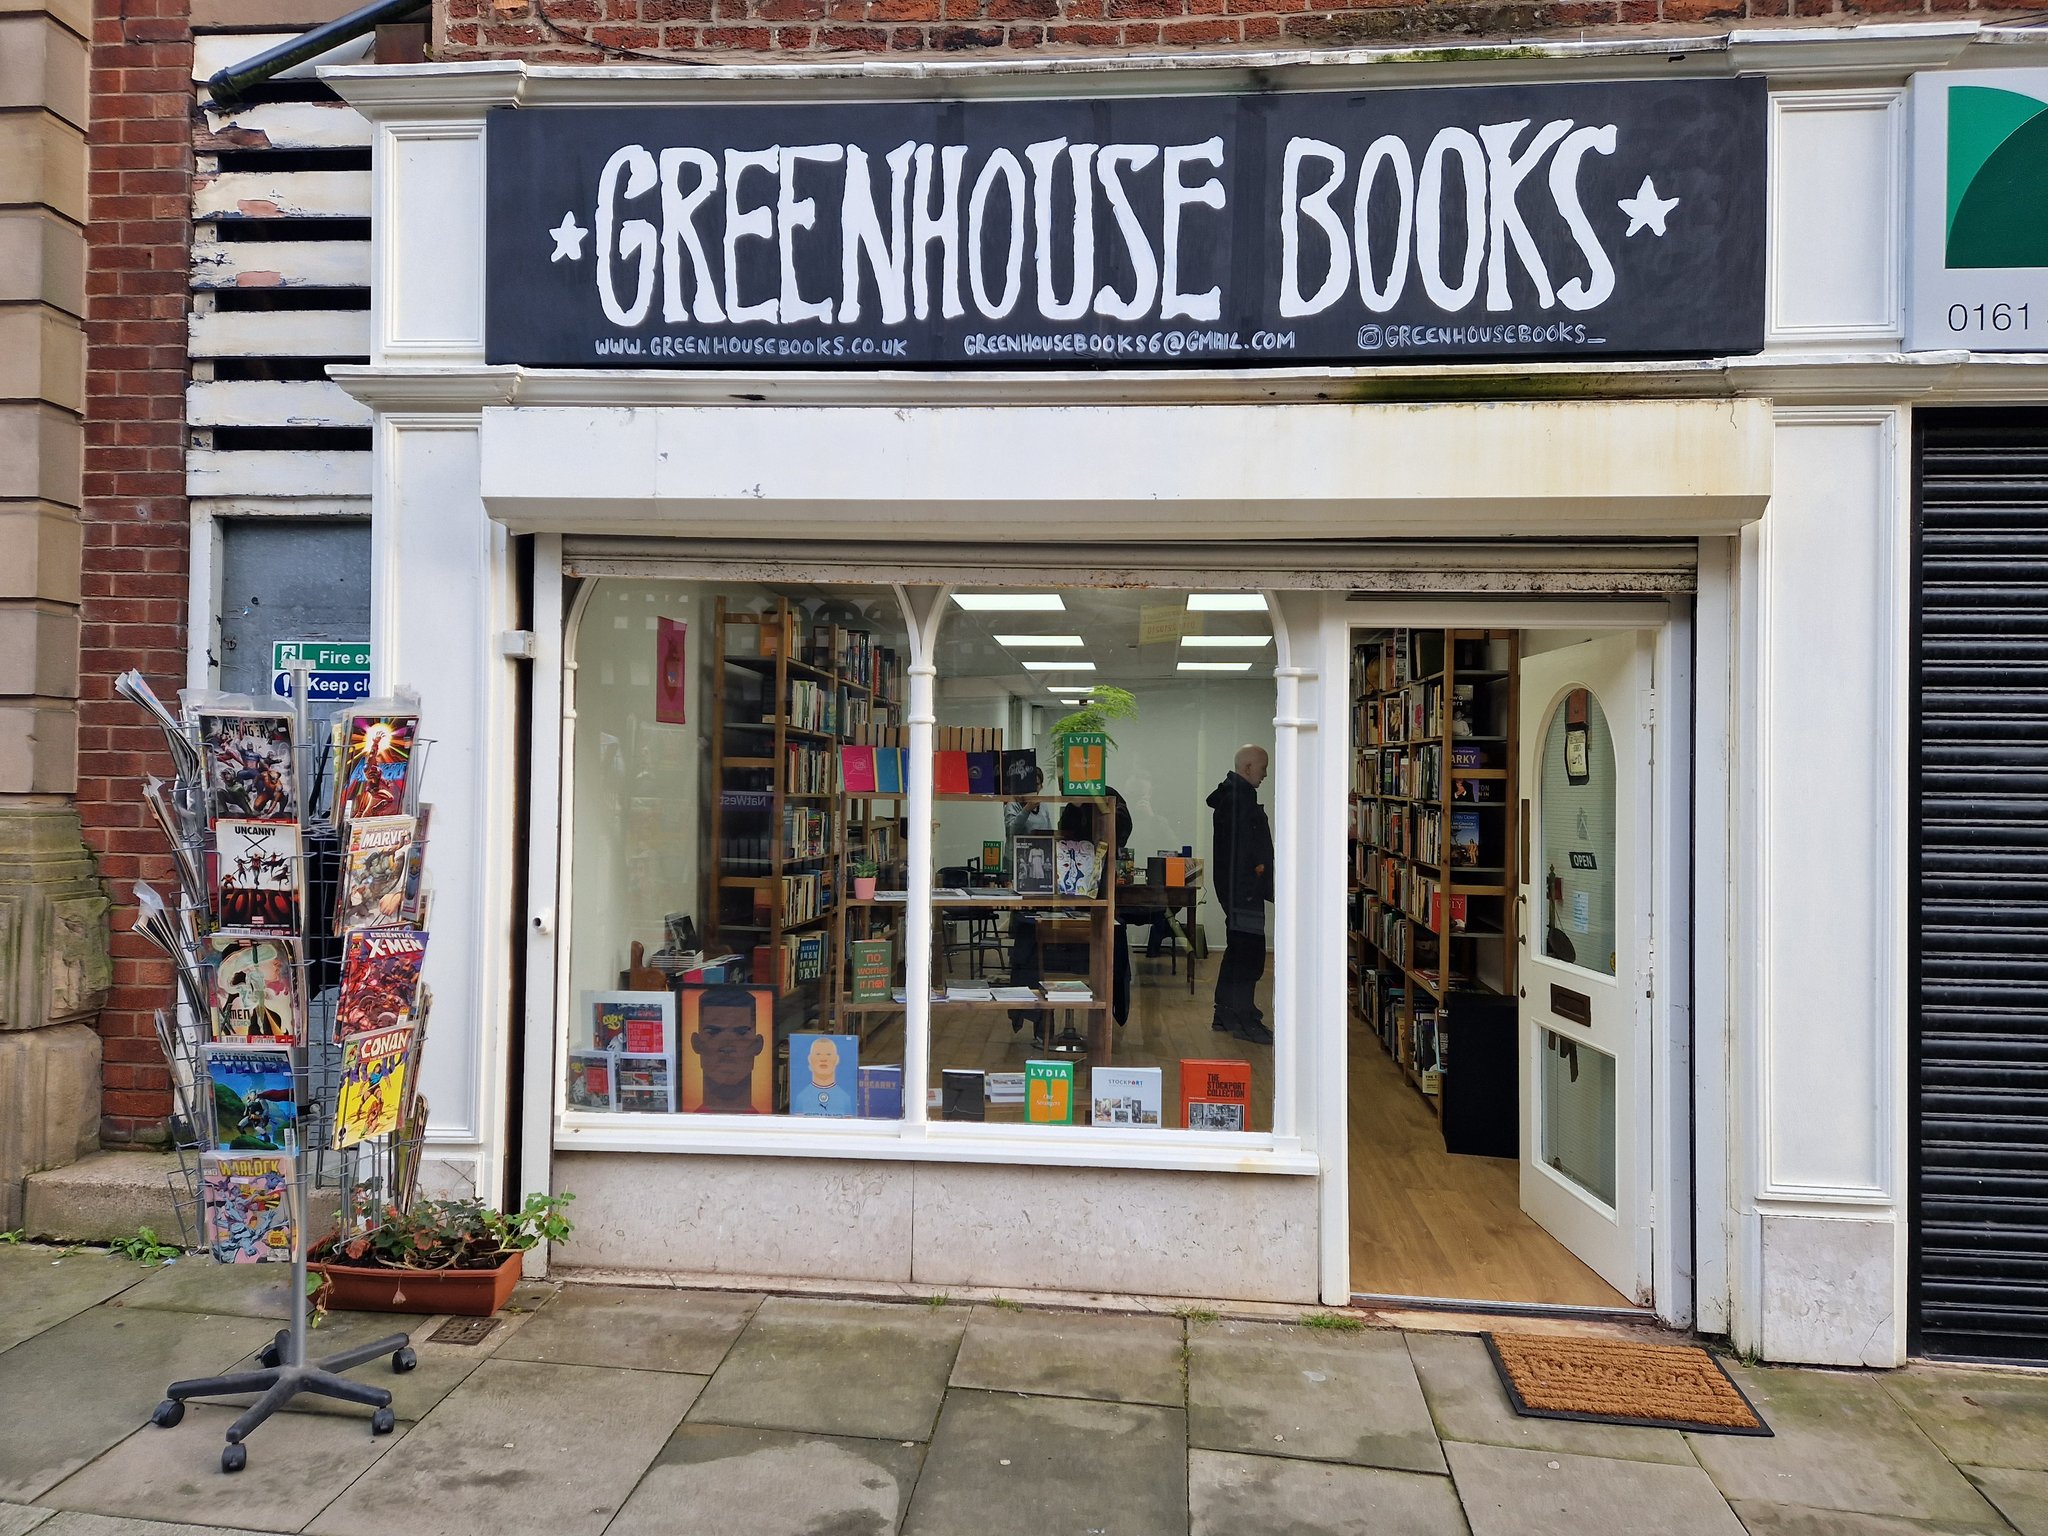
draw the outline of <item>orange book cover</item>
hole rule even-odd
[[[1181,1104],[1181,1124],[1183,1128],[1211,1130],[1249,1131],[1250,1127],[1251,1066],[1247,1061],[1235,1060],[1183,1059],[1180,1064]]]
[[[960,750],[947,750],[934,753],[935,792],[968,794],[970,784],[967,752]]]

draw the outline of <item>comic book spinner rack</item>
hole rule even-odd
[[[371,1433],[385,1435],[396,1427],[391,1392],[343,1374],[387,1356],[395,1373],[410,1372],[418,1363],[408,1334],[400,1331],[320,1359],[309,1356],[309,1261],[315,1205],[333,1199],[341,1229],[354,1230],[374,1211],[411,1204],[423,1148],[401,1131],[348,1147],[334,1145],[343,1051],[334,1038],[343,942],[331,929],[341,862],[341,842],[322,805],[322,787],[330,781],[326,732],[315,742],[308,731],[305,663],[293,669],[295,780],[302,862],[300,941],[305,1007],[304,1042],[293,1052],[297,1142],[286,1197],[291,1204],[290,1319],[258,1354],[256,1368],[172,1383],[151,1418],[159,1428],[178,1424],[189,1399],[258,1394],[226,1430],[221,1467],[232,1474],[247,1466],[246,1437],[296,1396],[310,1394],[371,1407]],[[214,915],[205,857],[209,846],[208,789],[191,717],[174,721],[137,677],[130,697],[150,708],[170,739],[177,777],[149,787],[159,823],[175,842],[181,897],[174,908],[139,885],[137,930],[168,951],[177,969],[177,1006],[156,1013],[156,1029],[173,1077],[177,1110],[170,1129],[179,1164],[169,1178],[186,1248],[206,1249],[201,1155],[216,1146],[214,1096],[203,1050],[207,1038],[208,990],[201,940]],[[408,773],[408,807],[415,807],[429,743],[416,740]],[[423,991],[416,1027],[425,1029],[426,998]]]

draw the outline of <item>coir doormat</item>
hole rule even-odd
[[[1525,1416],[1714,1433],[1769,1436],[1772,1432],[1716,1358],[1702,1347],[1526,1335],[1488,1334],[1485,1341],[1516,1412]]]

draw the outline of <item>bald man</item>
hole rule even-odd
[[[1217,977],[1212,1027],[1251,1043],[1272,1044],[1273,1036],[1255,1003],[1255,988],[1264,974],[1266,950],[1266,905],[1272,898],[1274,886],[1274,848],[1269,819],[1257,795],[1269,769],[1267,750],[1248,743],[1237,750],[1232,769],[1206,801],[1213,813],[1210,883],[1225,917],[1226,946]]]

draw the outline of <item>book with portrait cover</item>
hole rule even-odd
[[[420,977],[425,955],[427,934],[416,930],[386,929],[357,931],[346,938],[334,1029],[336,1041],[411,1022],[420,990]]]
[[[417,714],[407,713],[351,714],[341,718],[341,750],[337,771],[334,804],[336,825],[355,819],[405,814],[418,722]]]
[[[236,1151],[283,1151],[295,1145],[298,1107],[292,1054],[289,1048],[273,1045],[210,1044],[204,1048],[207,1073],[212,1088],[215,1146]]]
[[[1055,846],[1054,877],[1054,894],[1079,898],[1092,898],[1099,894],[1103,869],[1104,845],[1076,839],[1059,839]]]
[[[296,1235],[291,1186],[295,1164],[291,1155],[208,1152],[201,1154],[201,1180],[204,1238],[214,1260],[225,1263],[291,1262]]]
[[[410,815],[358,818],[347,825],[335,916],[336,933],[399,925],[403,920],[416,823]]]
[[[292,716],[284,713],[256,712],[216,713],[202,710],[196,715],[210,816],[265,820],[297,820],[296,775]]]
[[[1075,1062],[1069,1061],[1027,1061],[1025,1069],[1025,1121],[1034,1124],[1072,1124],[1074,1119]]]
[[[287,1045],[304,1044],[306,1009],[298,940],[285,937],[259,937],[216,932],[202,941],[210,976],[208,992],[208,1039],[217,1042],[257,1042]]]
[[[790,1114],[804,1116],[851,1117],[857,1115],[859,1099],[859,1038],[854,1034],[792,1033],[789,1037],[789,1076],[788,1105]]]
[[[296,821],[263,821],[225,817],[215,823],[215,910],[221,928],[261,933],[294,934],[300,933],[303,878],[300,829]]]
[[[1249,1062],[1238,1060],[1184,1059],[1180,1062],[1181,1124],[1184,1128],[1200,1130],[1249,1131],[1250,1127],[1251,1068]]]
[[[335,1112],[334,1145],[342,1149],[398,1130],[401,1121],[412,1030],[408,1023],[355,1036],[344,1045]]]

